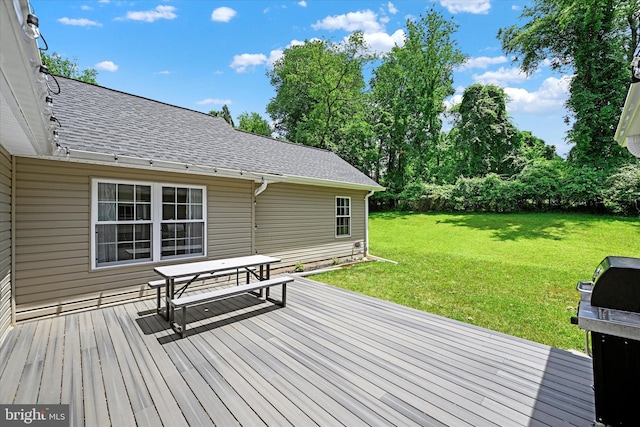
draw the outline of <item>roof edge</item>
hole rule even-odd
[[[287,175],[278,175],[270,173],[263,173],[256,171],[184,163],[134,157],[70,149],[60,149],[51,156],[24,156],[56,161],[94,164],[117,167],[124,167],[151,170],[172,173],[182,173],[239,179],[250,180],[257,182],[267,181],[271,183],[282,182],[297,184],[372,191],[384,191],[385,187],[339,181]]]

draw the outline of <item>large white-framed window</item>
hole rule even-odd
[[[335,233],[336,237],[350,237],[351,233],[351,197],[345,197],[337,196],[335,205],[336,209],[336,231]]]
[[[206,187],[202,186],[93,178],[92,183],[92,247],[92,268],[99,268],[139,263],[157,262],[161,260],[204,256],[206,245]]]

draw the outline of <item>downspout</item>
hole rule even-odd
[[[369,229],[368,225],[369,209],[369,198],[373,195],[375,191],[371,190],[365,197],[365,239],[364,256],[367,257],[369,256]]]
[[[257,228],[256,213],[257,198],[260,194],[266,190],[268,183],[263,176],[261,185],[254,191],[254,202],[252,206],[252,221],[254,225],[252,229],[252,251],[256,254],[259,252],[256,248],[256,232]]]
[[[261,185],[255,190],[254,195],[254,202],[258,201],[256,200],[258,196],[259,195],[267,189],[268,183],[263,177]]]

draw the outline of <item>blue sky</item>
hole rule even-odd
[[[103,86],[198,111],[220,110],[226,103],[235,119],[241,112],[257,112],[267,119],[266,105],[275,94],[265,73],[288,46],[315,38],[340,41],[354,31],[361,30],[372,49],[381,53],[389,51],[394,44],[402,44],[406,20],[416,18],[433,7],[460,26],[455,37],[460,49],[470,57],[467,63],[455,72],[456,95],[448,100],[451,104],[459,100],[464,88],[476,82],[500,85],[511,100],[507,108],[518,129],[531,131],[534,135],[557,147],[558,153],[564,156],[570,149],[564,141],[568,127],[563,123],[569,76],[553,73],[546,64],[527,78],[501,50],[497,34],[499,28],[516,24],[523,8],[529,1],[509,0],[301,1],[297,0],[227,1],[177,0],[134,1],[30,0],[33,10],[40,20],[40,29],[49,46],[48,54],[55,52],[67,58],[76,58],[80,69],[95,68],[99,71],[98,83]]]

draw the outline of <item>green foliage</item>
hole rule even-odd
[[[561,210],[619,214],[640,216],[640,162],[620,167],[614,174],[608,175],[603,171],[585,167],[577,168],[570,164],[559,160],[545,161],[539,159],[526,165],[520,173],[507,177],[494,174],[489,174],[483,177],[459,177],[454,184],[427,184],[417,181],[406,186],[403,192],[396,194],[382,193],[373,198],[375,203],[386,206],[392,206],[390,199],[397,200],[397,207],[401,209],[422,212],[432,211],[447,212],[522,212],[531,211],[540,212]]]
[[[255,112],[250,113],[244,112],[238,116],[239,122],[237,128],[245,131],[260,135],[267,136],[271,136],[272,132],[268,122],[257,113]]]
[[[367,141],[369,132],[364,99],[364,91],[365,87],[362,69],[369,59],[362,33],[357,32],[338,45],[325,40],[314,40],[288,48],[267,74],[277,94],[267,105],[267,111],[273,121],[275,130],[278,134],[289,141],[333,151],[346,158],[353,164],[362,169],[364,150],[363,146],[352,146],[356,143]]]
[[[609,177],[607,184],[607,188],[604,194],[604,203],[606,207],[615,213],[640,216],[640,162],[621,167],[616,173]]]
[[[401,193],[407,183],[417,180],[427,181],[437,177],[436,167],[440,160],[439,152],[442,126],[441,115],[445,112],[444,99],[454,93],[453,82],[453,69],[464,61],[465,57],[458,49],[452,37],[457,27],[452,21],[445,19],[433,9],[415,21],[407,21],[407,35],[403,46],[395,46],[374,72],[371,97],[374,113],[373,129],[378,140],[380,169],[386,172],[380,177],[383,185],[387,186],[391,193]]]
[[[294,272],[304,272],[305,270],[304,264],[301,262],[296,262],[294,268]]]
[[[630,75],[628,65],[638,42],[638,18],[640,14],[640,3],[636,0],[596,0],[585,2],[570,0],[534,0],[534,6],[524,8],[520,17],[528,21],[523,25],[501,29],[498,35],[505,53],[515,55],[523,71],[532,74],[544,60],[550,59],[551,66],[556,69],[568,68],[573,75],[570,85],[570,97],[566,104],[569,111],[568,120],[574,122],[567,139],[574,144],[568,159],[578,167],[587,166],[598,169],[614,169],[631,161],[631,156],[614,142],[613,135],[627,91]]]
[[[49,70],[52,74],[61,76],[96,85],[98,84],[96,79],[98,74],[97,70],[90,68],[81,71],[77,63],[77,58],[73,57],[72,59],[64,58],[59,54],[55,52],[50,55],[40,52],[42,62]]]
[[[229,109],[226,104],[222,106],[222,111],[212,110],[207,114],[217,117],[221,117],[222,118],[229,124],[233,127],[236,127]]]
[[[414,214],[386,212],[371,214],[369,222],[370,248],[373,254],[396,261],[397,265],[383,262],[365,263],[317,276],[320,281],[422,310],[565,349],[584,349],[584,333],[569,322],[569,317],[575,314],[580,296],[575,289],[575,282],[589,278],[600,261],[607,255],[640,256],[640,247],[637,243],[638,220],[594,215],[557,213],[531,214]]]
[[[460,174],[468,176],[482,176],[489,173],[510,174],[514,172],[522,141],[515,126],[511,123],[506,107],[507,98],[502,88],[492,85],[473,84],[464,90],[462,100],[455,110],[456,114],[455,125],[457,129],[455,145],[460,157],[458,169]]]

